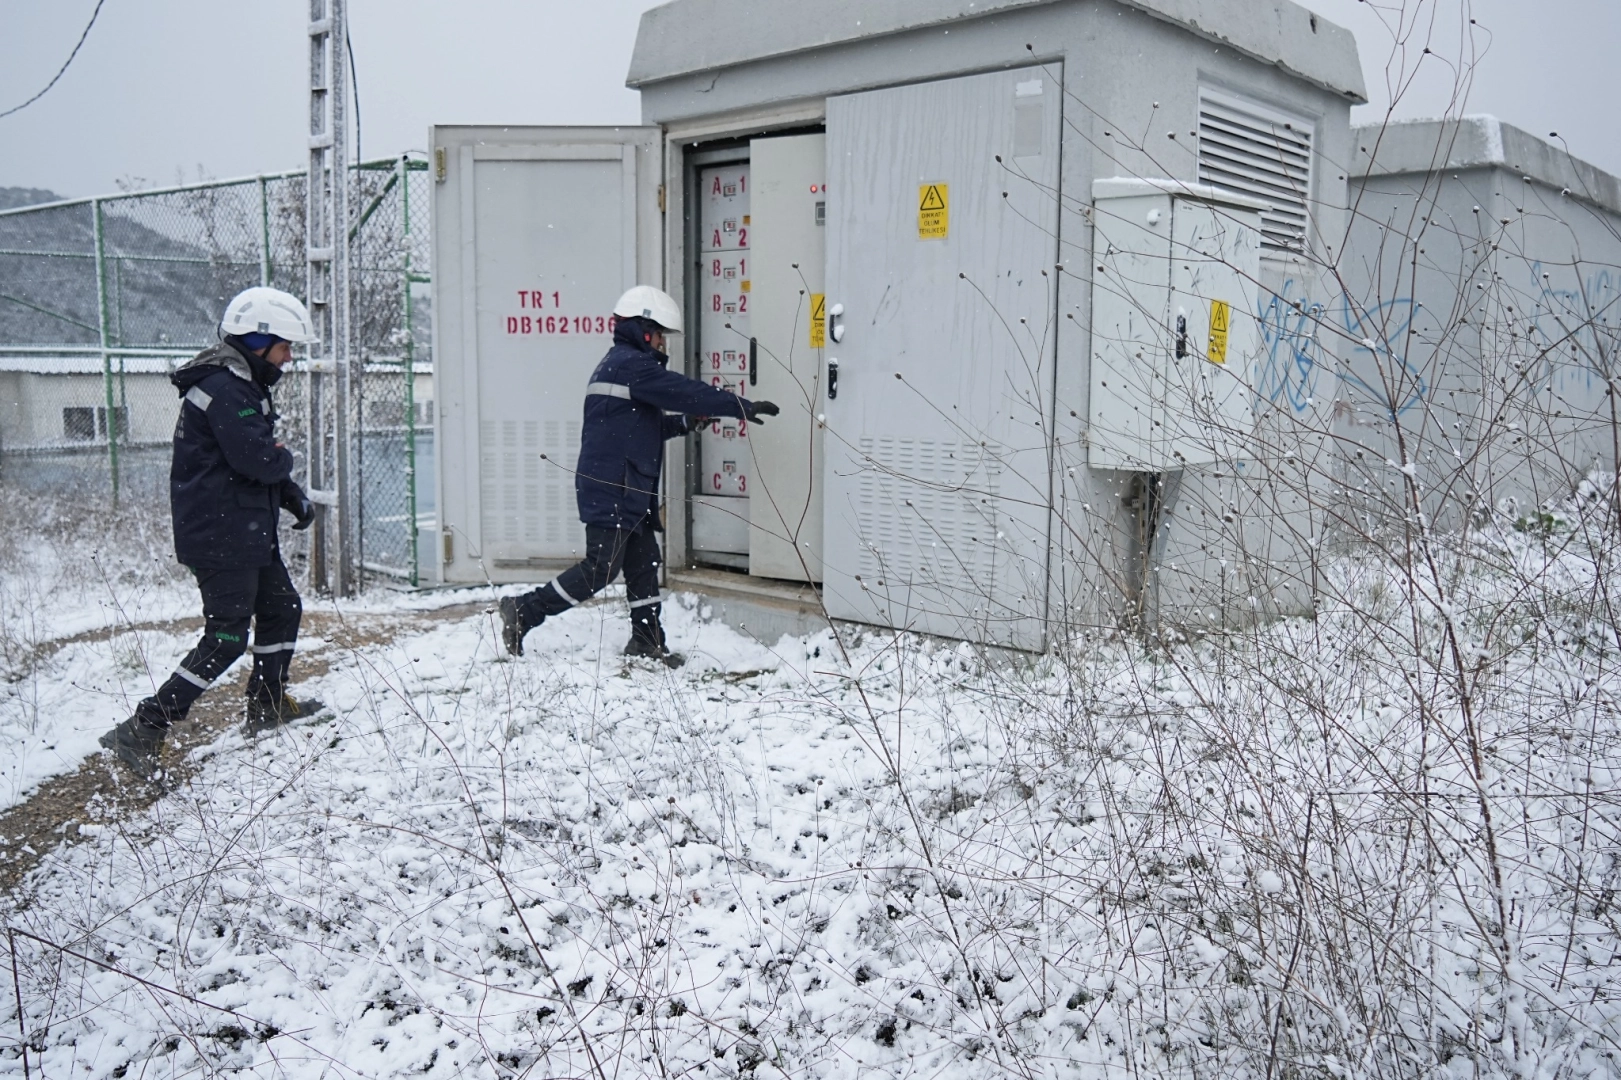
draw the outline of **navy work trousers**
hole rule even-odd
[[[205,627],[201,639],[154,695],[140,702],[136,713],[152,725],[164,727],[184,717],[198,697],[248,649],[251,623],[253,662],[247,693],[267,703],[279,701],[285,691],[302,611],[301,600],[277,551],[270,565],[247,569],[193,569],[202,596]]]
[[[648,613],[656,619],[660,596],[658,569],[661,557],[656,535],[649,519],[643,519],[634,530],[586,525],[586,557],[547,584],[518,598],[519,612],[525,628],[537,625],[547,617],[559,614],[602,591],[623,571],[628,599],[634,622],[642,609],[655,609]]]

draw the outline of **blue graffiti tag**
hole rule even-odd
[[[1588,275],[1572,288],[1556,288],[1545,274],[1540,260],[1528,263],[1531,281],[1530,311],[1526,312],[1526,339],[1545,354],[1537,371],[1526,373],[1534,386],[1551,387],[1557,382],[1568,389],[1585,382],[1588,389],[1608,381],[1607,361],[1621,349],[1621,275],[1607,267]],[[1339,295],[1339,322],[1348,337],[1349,353],[1337,378],[1359,397],[1378,406],[1393,421],[1423,405],[1433,387],[1407,355],[1415,320],[1424,305],[1408,295],[1361,306],[1348,295]],[[1275,292],[1264,292],[1257,310],[1263,348],[1254,368],[1255,406],[1287,404],[1298,415],[1313,406],[1324,353],[1316,331],[1325,321],[1326,307],[1310,300],[1301,284],[1291,277]],[[1572,348],[1581,359],[1561,364],[1556,355],[1562,348]]]
[[[1382,302],[1372,307],[1360,307],[1348,296],[1342,296],[1342,322],[1352,341],[1352,357],[1341,377],[1342,381],[1360,391],[1383,408],[1393,421],[1420,405],[1428,392],[1429,385],[1421,372],[1407,360],[1406,343],[1415,314],[1421,306],[1410,297],[1401,297]],[[1392,377],[1390,387],[1372,384],[1356,374],[1358,359],[1368,357],[1379,363],[1382,353]]]
[[[1544,274],[1544,265],[1540,260],[1529,263],[1529,274],[1535,295],[1527,326],[1527,339],[1544,353],[1538,371],[1527,375],[1534,385],[1545,388],[1554,386],[1556,375],[1564,390],[1577,371],[1584,389],[1590,390],[1608,380],[1604,357],[1613,355],[1617,345],[1614,324],[1621,315],[1621,284],[1607,267],[1587,277],[1578,289],[1553,288],[1550,274]],[[1568,365],[1556,363],[1555,354],[1564,345],[1572,346],[1582,361]],[[1544,325],[1544,318],[1553,323],[1552,331]]]
[[[1315,396],[1320,348],[1314,329],[1320,320],[1324,308],[1303,294],[1295,298],[1296,282],[1291,277],[1278,292],[1266,294],[1257,313],[1264,349],[1255,367],[1254,382],[1257,404],[1264,401],[1277,405],[1286,402],[1295,413],[1302,413],[1310,407]]]

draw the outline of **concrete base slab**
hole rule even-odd
[[[666,588],[670,591],[688,591],[700,594],[714,618],[761,642],[774,643],[784,634],[805,635],[826,628],[828,624],[816,587],[803,583],[754,578],[744,574],[712,569],[669,570],[666,576]]]

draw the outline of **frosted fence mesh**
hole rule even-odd
[[[137,192],[0,213],[0,390],[0,481],[38,487],[70,486],[113,495],[162,497],[176,399],[167,377],[172,368],[215,340],[220,310],[237,290],[263,283],[303,296],[305,289],[305,175],[300,172],[151,192]],[[418,520],[432,515],[431,483],[424,483],[428,500],[418,499],[414,477],[432,475],[429,260],[425,163],[388,158],[351,167],[354,276],[355,438],[362,558],[372,574],[415,581]],[[308,375],[294,369],[276,389],[282,426],[303,467]]]

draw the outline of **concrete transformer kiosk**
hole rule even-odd
[[[1327,316],[1346,307],[1345,253],[1357,153],[1348,111],[1365,98],[1356,44],[1348,32],[1285,0],[905,0],[816,3],[790,11],[740,0],[677,0],[644,14],[627,82],[642,94],[641,128],[441,127],[433,129],[436,389],[443,581],[540,581],[577,558],[584,538],[572,500],[583,385],[608,344],[612,301],[633,282],[657,283],[686,305],[686,326],[671,355],[689,374],[784,408],[768,425],[719,422],[671,446],[664,477],[669,585],[705,591],[723,616],[766,638],[831,617],[1037,651],[1077,629],[1150,618],[1194,626],[1313,610],[1316,555],[1342,507],[1348,425],[1339,392],[1352,334]]]

